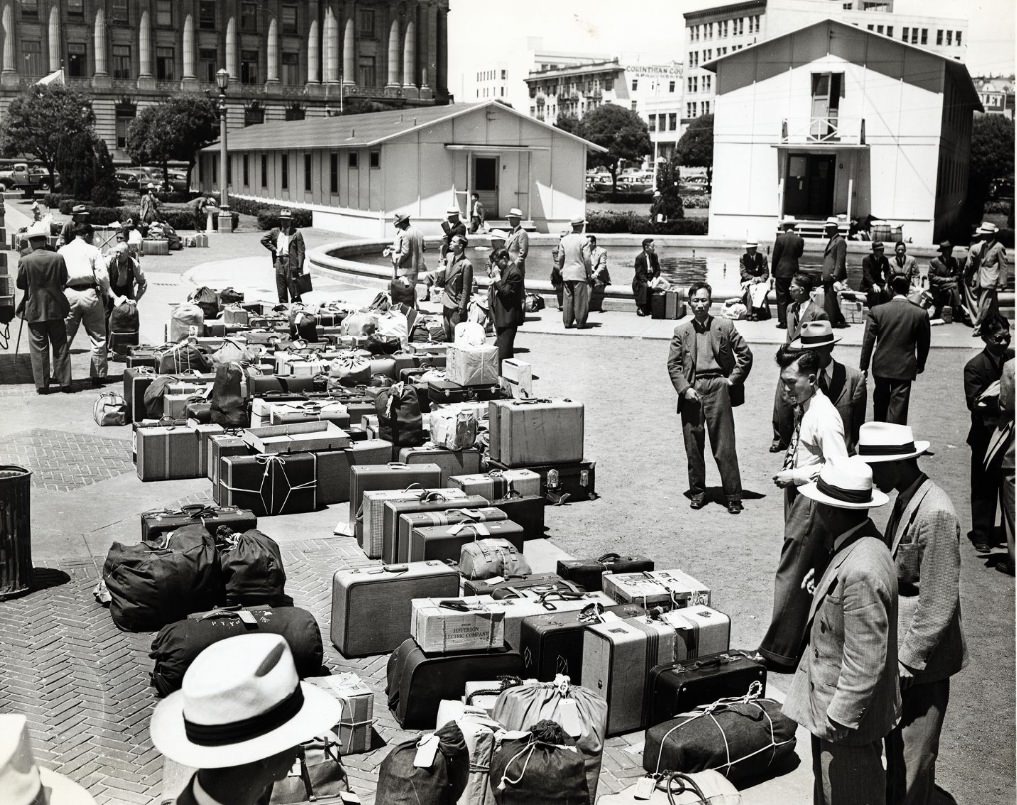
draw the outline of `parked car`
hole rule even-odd
[[[24,162],[14,163],[9,170],[0,171],[0,192],[5,192],[9,190],[22,190],[26,195],[30,196],[37,192],[48,192],[59,185],[59,176],[53,177],[43,168],[39,166],[32,166]]]
[[[135,169],[119,169],[115,174],[117,183],[121,188],[137,190],[139,186],[141,176],[141,172]]]

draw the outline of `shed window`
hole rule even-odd
[[[268,188],[268,160],[267,155],[262,155],[260,162],[261,186],[263,188]]]
[[[339,183],[339,165],[338,154],[334,152],[330,154],[330,176],[329,180],[330,184],[330,194],[337,195],[339,191],[338,187]]]
[[[369,155],[369,162],[370,168],[375,169],[380,168],[380,151],[371,151]]]
[[[287,190],[289,186],[289,171],[288,167],[289,159],[289,154],[282,154],[280,157],[280,169],[281,167],[280,184],[282,190]]]
[[[215,0],[199,0],[199,28],[202,30],[216,30],[216,4]]]
[[[243,184],[245,187],[249,186],[249,155],[245,154],[242,157],[242,176]]]
[[[352,151],[348,153],[348,169],[358,169],[359,165],[358,152]]]
[[[305,192],[310,192],[312,189],[312,155],[308,153],[309,154],[304,154],[303,160],[304,176],[304,188]]]

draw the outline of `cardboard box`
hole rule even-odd
[[[424,652],[442,654],[463,651],[502,649],[505,641],[505,612],[499,608],[476,602],[466,603],[467,599],[451,599],[454,605],[463,609],[449,607],[449,599],[425,599],[412,599],[411,635]]]
[[[343,706],[340,720],[334,730],[339,736],[341,756],[366,752],[371,748],[373,717],[374,694],[366,684],[356,674],[348,672],[324,677],[309,677],[307,681],[325,690],[341,702]]]
[[[501,372],[500,383],[502,388],[514,398],[521,399],[533,398],[533,387],[532,366],[527,362],[515,359],[506,359],[501,362]]]
[[[243,437],[246,443],[259,453],[278,453],[311,452],[321,450],[340,450],[351,446],[352,441],[346,433],[331,422],[314,421],[264,426],[245,430]]]
[[[448,346],[446,372],[448,379],[454,383],[464,386],[482,385],[486,386],[499,384],[498,348],[493,345],[485,345],[477,347],[452,344]]]

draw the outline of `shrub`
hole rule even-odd
[[[73,198],[69,195],[61,193],[49,193],[44,196],[43,202],[49,209],[59,209],[60,205],[62,201]]]
[[[589,212],[587,230],[592,234],[626,233],[635,234],[684,235],[707,235],[707,221],[692,219],[682,219],[661,223],[649,222],[648,217],[631,212]]]
[[[89,208],[90,216],[90,224],[97,226],[103,226],[121,220],[120,215],[120,208],[100,206],[92,206]]]
[[[1001,199],[998,199],[985,202],[984,213],[987,214],[995,214],[1008,215],[1011,211],[1013,204],[1010,200]]]
[[[280,226],[280,222],[279,213],[282,208],[260,208],[257,213],[257,217],[258,227],[263,230],[268,230]],[[292,210],[293,219],[293,223],[297,228],[310,227],[312,223],[312,215],[310,211],[299,209]]]
[[[72,214],[72,210],[74,206],[83,203],[85,203],[70,196],[63,196],[57,207],[60,213],[67,215]]]
[[[710,195],[695,195],[693,196],[687,196],[683,197],[683,206],[687,209],[705,209],[710,207]]]

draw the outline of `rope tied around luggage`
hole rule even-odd
[[[279,454],[267,454],[261,453],[254,456],[256,463],[264,467],[260,484],[258,488],[254,489],[225,485],[225,489],[231,492],[238,492],[258,495],[266,511],[270,514],[282,513],[285,509],[291,495],[295,492],[317,488],[317,458],[315,453],[301,454],[311,456],[314,461],[314,470],[312,480],[299,484],[292,484],[287,471],[285,458]],[[276,471],[280,472],[286,487],[286,494],[278,508],[274,507],[275,502],[273,478]],[[268,482],[269,496],[266,501],[265,490],[266,482]]]

